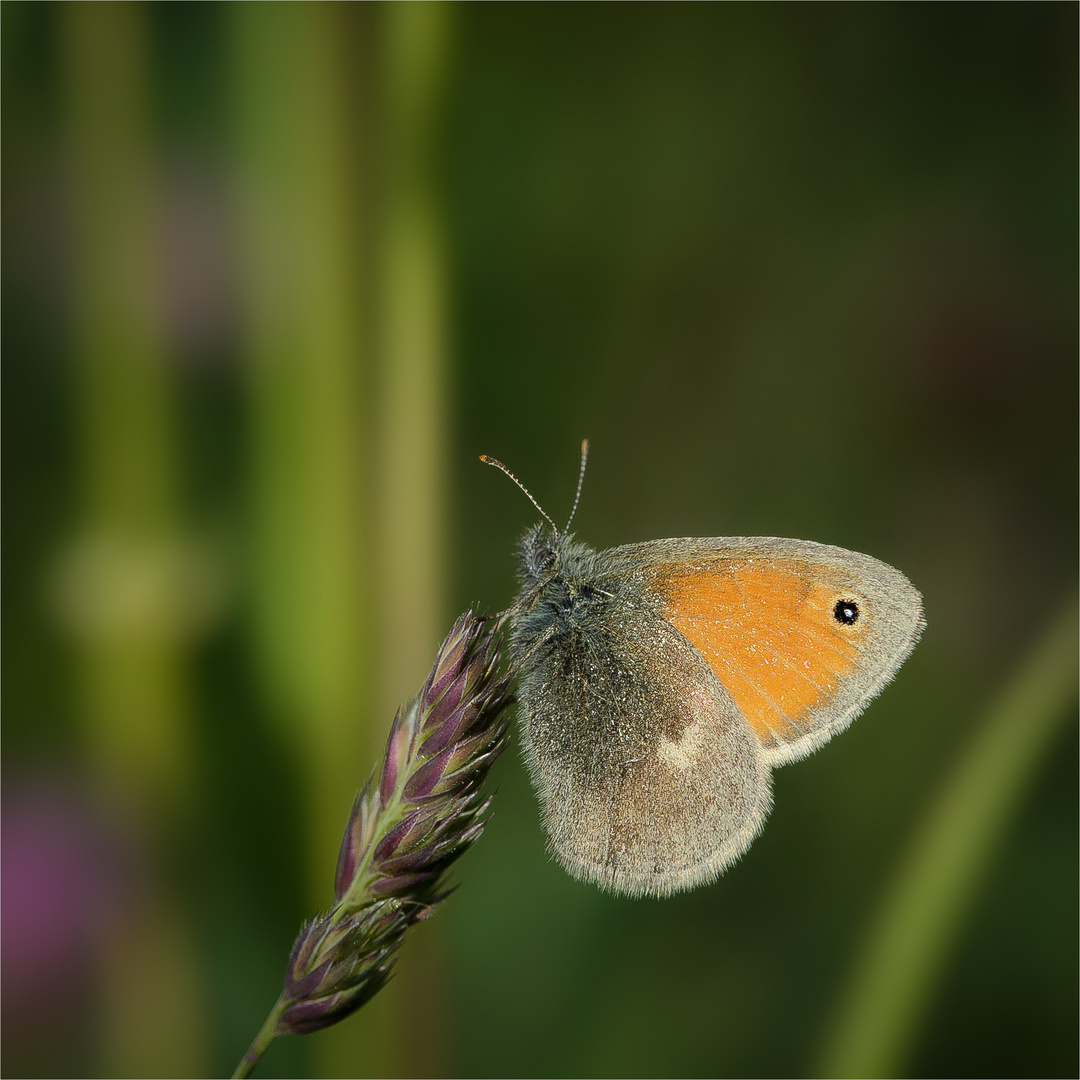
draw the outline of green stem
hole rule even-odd
[[[250,1077],[272,1041],[276,1037],[278,1021],[287,1004],[283,995],[277,1001],[248,1049],[232,1074],[232,1080]]]

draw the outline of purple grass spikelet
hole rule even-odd
[[[385,758],[355,799],[341,845],[335,877],[336,905],[327,913],[310,920],[300,932],[289,959],[282,994],[233,1076],[248,1077],[272,1040],[279,1035],[310,1033],[335,1023],[365,1005],[388,981],[403,937],[414,924],[429,917],[452,890],[447,883],[447,869],[482,834],[491,800],[481,792],[488,771],[506,743],[511,675],[500,675],[499,625],[469,612],[460,617],[440,648],[435,664],[419,695],[398,712],[390,729]]]

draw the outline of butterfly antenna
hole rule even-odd
[[[559,530],[553,521],[525,486],[511,471],[506,465],[491,456],[482,454],[480,460],[489,465],[496,467],[507,475],[522,491],[551,526],[557,538],[559,534]]]
[[[572,509],[564,531],[568,532],[571,523],[576,513],[580,499],[587,462],[589,447],[588,439],[587,438],[582,441],[581,450],[581,461],[576,493]]]

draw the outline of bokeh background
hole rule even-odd
[[[272,1003],[300,920],[329,903],[338,836],[398,704],[414,694],[451,619],[469,604],[497,612],[515,593],[514,543],[536,514],[519,492],[476,455],[505,459],[557,521],[569,512],[583,435],[593,444],[576,531],[597,546],[677,535],[795,535],[869,552],[902,568],[924,592],[930,628],[895,683],[844,738],[776,776],[775,812],[753,850],[717,884],[664,902],[617,900],[571,880],[546,857],[535,804],[515,747],[495,767],[496,816],[457,872],[461,890],[409,943],[391,989],[338,1029],[273,1045],[259,1076],[780,1076],[863,1070],[910,1076],[1075,1076],[1078,1068],[1076,654],[1068,646],[1077,557],[1077,8],[1074,4],[841,5],[7,4],[2,6],[3,684],[3,1070],[6,1075],[194,1076],[229,1073]],[[869,1023],[850,1010],[912,859],[961,821],[936,878],[949,893],[910,927],[922,964],[902,1007],[887,1052],[844,1059]],[[1004,717],[996,773],[977,764],[1005,700]],[[1065,635],[1065,671],[1037,666]]]

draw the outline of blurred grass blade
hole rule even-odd
[[[351,56],[342,7],[316,4],[241,4],[230,8],[233,41],[246,338],[250,399],[250,452],[253,511],[254,630],[261,681],[285,731],[295,740],[310,814],[306,869],[312,903],[325,901],[323,869],[334,855],[333,832],[353,793],[355,763],[363,740],[357,718],[366,715],[362,404],[364,394],[359,230],[360,202],[354,158],[357,121],[349,75]]]
[[[84,703],[89,729],[88,748],[103,786],[161,811],[183,801],[190,768],[186,669],[170,589],[169,554],[177,545],[179,470],[172,380],[156,282],[157,215],[148,102],[148,33],[144,9],[138,5],[74,5],[60,8],[69,129],[70,189],[74,239],[74,310],[73,328],[82,528],[59,572],[55,600],[59,614],[82,640]]]
[[[193,623],[184,617],[187,598],[199,585],[179,528],[179,466],[175,398],[158,287],[158,214],[150,108],[151,38],[146,7],[137,4],[64,5],[56,9],[65,90],[73,238],[73,334],[81,527],[54,574],[53,599],[58,615],[77,642],[85,747],[96,785],[119,820],[129,822],[147,866],[140,891],[122,917],[110,925],[100,950],[97,993],[104,1076],[202,1075],[207,1056],[198,956],[188,915],[174,897],[176,883],[167,840],[187,832],[192,794],[190,639]]]
[[[812,1075],[831,1077],[877,1077],[901,1075],[962,917],[1007,822],[1017,808],[1077,692],[1078,610],[1075,599],[1055,620],[1009,680],[928,815],[879,912],[850,979]]]
[[[326,868],[337,856],[335,833],[355,794],[356,760],[364,760],[370,688],[366,468],[366,352],[363,159],[366,131],[361,99],[364,51],[351,5],[309,4],[242,4],[230,6],[249,388],[254,638],[260,684],[295,753],[304,815],[303,875],[309,905],[321,908],[328,902]],[[320,1062],[320,1075],[345,1075],[361,1054],[362,1042],[351,1028],[331,1036],[338,1062]]]
[[[422,678],[447,617],[446,603],[448,390],[447,269],[444,215],[440,197],[440,138],[448,95],[447,73],[453,57],[455,5],[442,3],[379,4],[371,13],[376,48],[379,190],[374,316],[377,322],[374,420],[377,560],[375,697],[378,716],[389,715]],[[367,1075],[443,1076],[450,1067],[448,1005],[442,966],[442,924],[436,920],[415,936],[390,986],[349,1025],[360,1041],[382,1050],[380,1059],[366,1054]],[[331,1068],[334,1040],[344,1037],[344,1026],[321,1038],[323,1070]],[[426,1019],[420,1030],[413,1020],[419,1007]]]
[[[379,373],[379,459],[378,463],[380,679],[377,695],[379,716],[393,709],[422,675],[446,617],[444,575],[446,485],[443,466],[447,445],[447,282],[441,210],[437,193],[435,160],[452,38],[453,5],[422,2],[386,5],[380,9],[380,84],[385,134],[382,149],[384,176],[381,204],[382,231],[378,263]]]

